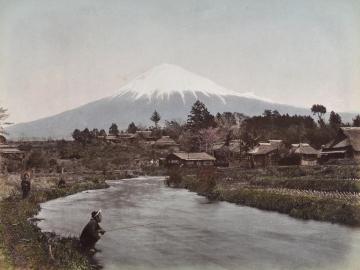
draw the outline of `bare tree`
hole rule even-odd
[[[4,121],[8,118],[9,114],[7,113],[7,109],[6,109],[2,107],[0,107],[0,134],[7,134],[4,128],[4,126],[11,124],[13,123],[6,122]]]

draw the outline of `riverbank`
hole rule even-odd
[[[30,222],[32,217],[37,214],[40,209],[40,203],[57,198],[73,194],[84,190],[105,188],[107,185],[104,178],[85,176],[87,177],[77,177],[77,181],[68,181],[65,188],[56,188],[57,178],[42,176],[40,180],[35,177],[31,194],[27,199],[22,201],[18,188],[13,182],[14,179],[20,179],[15,174],[8,179],[2,179],[2,183],[7,183],[9,190],[8,197],[0,201],[0,269],[91,269],[92,267],[87,257],[78,250],[78,243],[76,239],[59,237],[53,234],[46,233],[42,233],[34,222]]]
[[[310,219],[354,226],[360,226],[360,201],[359,188],[360,180],[358,179],[359,167],[355,166],[340,167],[336,166],[307,168],[294,166],[294,167],[264,169],[260,170],[234,170],[218,171],[212,175],[202,172],[190,175],[179,171],[170,173],[169,185],[175,187],[181,187],[205,196],[213,200],[221,200],[266,210],[277,211],[301,219]]]

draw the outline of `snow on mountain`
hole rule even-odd
[[[225,103],[224,96],[232,95],[233,96],[240,96],[260,99],[252,93],[241,93],[227,89],[206,78],[188,71],[178,66],[170,64],[161,64],[140,75],[120,89],[112,98],[117,98],[129,94],[135,99],[145,97],[150,100],[153,98],[162,99],[169,99],[172,94],[180,94],[185,104],[185,93],[192,93],[195,98],[198,98],[198,93],[208,96],[212,95],[217,97]]]

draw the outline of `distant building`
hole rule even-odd
[[[110,135],[102,136],[98,136],[99,139],[104,139],[105,141],[117,143],[130,142],[135,142],[137,138],[138,137],[134,134],[130,133],[121,133],[117,135]]]
[[[341,127],[338,132],[334,140],[333,140],[326,145],[322,147],[320,154],[322,161],[326,161],[332,159],[339,159],[350,158],[355,160],[360,161],[360,127]]]
[[[123,142],[135,142],[137,140],[137,136],[135,134],[131,133],[121,133],[117,135],[117,137],[118,141]]]
[[[5,144],[0,143],[0,171],[4,172],[9,170],[8,169],[12,171],[16,170],[21,169],[23,161],[25,158],[25,152],[18,149],[16,146]]]
[[[290,157],[291,156],[297,157],[297,165],[310,166],[316,165],[317,164],[317,160],[320,152],[309,145],[310,144],[304,143],[300,143],[298,144],[292,144],[289,153]]]
[[[175,152],[177,153],[172,153],[167,156],[166,159],[165,164],[169,167],[176,166],[195,167],[199,167],[214,166],[216,158],[204,152],[196,153]]]
[[[152,135],[152,131],[148,130],[137,130],[139,131],[135,131],[137,132],[135,133],[138,138],[146,141],[154,141],[157,139],[153,136]]]
[[[248,152],[248,156],[251,168],[252,167],[265,167],[269,166],[278,165],[278,163],[282,155],[283,150],[285,150],[285,147],[282,141],[283,140],[270,140],[267,142],[261,142],[256,146]]]
[[[111,142],[118,142],[119,141],[116,135],[107,135],[104,137],[106,141]]]
[[[179,144],[175,142],[176,141],[172,139],[168,136],[162,136],[160,139],[156,140],[155,144],[154,142],[154,147],[157,148],[170,150],[175,152],[178,151],[179,151]]]
[[[215,157],[216,159],[216,165],[218,166],[222,166],[226,167],[230,165],[230,161],[239,160],[241,159],[241,148],[240,141],[238,140],[230,140],[227,145],[226,142],[222,142],[216,143],[214,144],[212,149]]]

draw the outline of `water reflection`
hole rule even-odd
[[[45,231],[54,231],[59,234],[77,236],[88,220],[91,210],[99,208],[103,209],[103,227],[108,230],[121,227],[127,228],[106,233],[96,246],[102,250],[94,257],[107,269],[260,269],[359,269],[360,231],[348,227],[319,222],[298,220],[279,214],[236,205],[224,202],[208,202],[205,198],[185,190],[168,188],[163,185],[163,180],[160,176],[108,182],[112,185],[109,189],[85,192],[44,203],[38,217],[44,219],[38,225]],[[133,227],[139,224],[148,224],[144,226]]]

